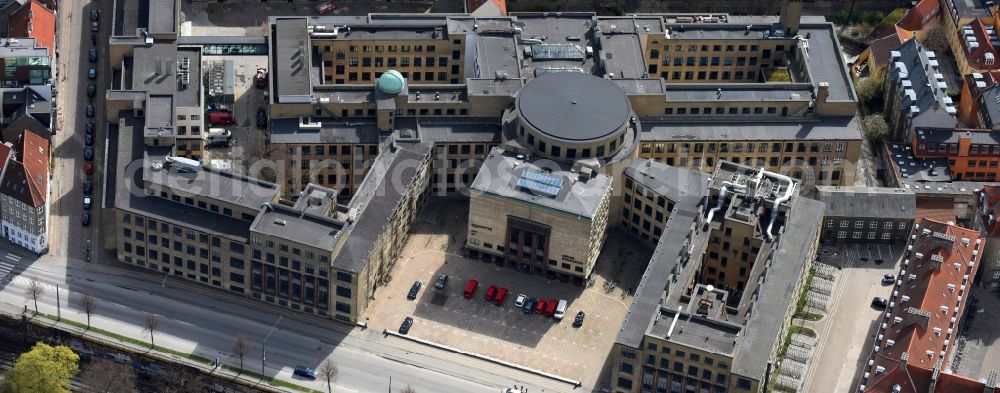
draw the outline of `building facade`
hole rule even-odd
[[[916,195],[911,191],[899,188],[817,186],[817,199],[826,204],[821,241],[826,244],[838,244],[850,242],[869,243],[875,242],[894,243],[905,242],[916,215]]]
[[[611,387],[614,392],[672,391],[743,392],[764,392],[770,372],[768,365],[777,361],[780,344],[786,335],[795,306],[793,299],[802,289],[803,279],[818,246],[823,203],[797,196],[798,183],[787,177],[725,161],[719,164],[707,184],[686,183],[689,188],[677,202],[631,307],[628,315],[611,354]],[[755,222],[757,228],[743,237],[738,227],[747,222]],[[722,238],[730,227],[732,232],[726,240],[748,238],[732,243],[726,250]],[[723,264],[719,256],[712,257],[713,250],[720,250],[733,261]],[[728,266],[745,267],[746,273],[731,272]],[[760,212],[748,208],[760,197]],[[738,259],[743,253],[754,254],[746,263]],[[752,335],[745,334],[750,325],[756,332]],[[661,183],[674,181],[666,178]]]
[[[29,131],[24,131],[13,149],[14,156],[10,156],[11,150],[7,148],[0,149],[0,158],[4,159],[5,164],[0,177],[0,206],[2,208],[2,225],[4,237],[11,243],[27,249],[37,254],[44,254],[48,252],[49,206],[49,145],[47,140]]]

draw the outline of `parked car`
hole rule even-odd
[[[236,119],[231,113],[227,112],[210,112],[208,115],[210,125],[216,125],[220,124],[227,125],[231,125],[236,124]]]
[[[445,274],[440,274],[437,278],[435,282],[434,287],[438,289],[444,289],[447,283],[449,277]]]
[[[92,195],[93,189],[92,182],[88,180],[83,182],[83,195],[88,196]]]
[[[229,108],[226,106],[222,104],[213,103],[209,103],[207,107],[207,112],[210,113],[219,112],[223,112],[227,113],[230,112]]]
[[[94,151],[93,147],[87,145],[84,149],[84,159],[87,161],[92,161],[94,157]]]
[[[467,283],[463,294],[466,299],[471,299],[478,285],[478,281],[474,279],[470,279]]]
[[[551,299],[546,302],[545,313],[546,317],[553,317],[555,313],[558,303],[559,302],[555,299]]]
[[[872,307],[879,309],[885,309],[888,305],[888,300],[884,298],[878,297],[874,297],[871,303]]]
[[[95,32],[99,31],[99,27],[100,11],[96,9],[92,9],[90,14],[91,24],[91,32]]]
[[[92,146],[94,141],[94,139],[93,134],[85,134],[85,146]]]
[[[83,199],[83,208],[86,210],[90,210],[92,207],[92,202],[91,197],[87,196],[86,195]]]
[[[582,326],[583,322],[584,322],[585,314],[583,311],[579,311],[576,315],[574,319],[573,325],[574,327],[578,327]]]
[[[508,289],[504,287],[500,287],[497,292],[497,293],[494,298],[494,304],[498,306],[502,305],[506,296],[508,292]]]
[[[485,295],[485,300],[487,301],[491,301],[493,300],[497,290],[497,287],[494,285],[490,285],[487,289]]]
[[[94,97],[96,94],[96,85],[92,82],[88,84],[87,91],[87,96],[90,97]]]
[[[262,107],[260,107],[257,112],[257,114],[256,123],[258,128],[266,128],[268,119],[266,109]]]
[[[94,108],[92,104],[87,104],[85,110],[86,117],[94,117],[95,113],[95,112]]]
[[[94,123],[90,121],[86,121],[88,122],[85,122],[85,133],[88,134],[93,134],[94,132]]]
[[[90,67],[88,70],[88,78],[92,80],[96,79],[97,75],[97,71],[95,67]]]
[[[527,297],[527,296],[523,294],[519,294],[516,298],[515,303],[515,307],[523,307],[528,298]]]
[[[97,50],[96,48],[92,48],[89,50],[89,54],[88,57],[90,62],[95,63],[97,60]]]
[[[93,174],[93,164],[90,162],[86,162],[84,165],[83,169],[85,174],[89,175]]]
[[[535,313],[542,314],[544,314],[546,309],[546,300],[540,298],[537,302],[535,309]]]
[[[553,316],[556,320],[563,320],[568,304],[566,300],[559,300],[554,313]]]
[[[407,334],[413,323],[413,319],[411,317],[407,316],[402,323],[398,331],[399,333],[404,335]]]
[[[81,216],[81,224],[84,226],[89,226],[90,222],[90,217],[89,213],[84,212]]]
[[[294,375],[309,379],[316,379],[316,372],[305,366],[299,365],[295,367],[293,373]]]
[[[416,299],[418,293],[422,285],[420,281],[415,281],[411,286],[411,287],[408,293],[407,297],[410,301]]]
[[[889,274],[885,274],[887,275],[884,275],[881,281],[882,284],[894,284],[896,280],[894,275]]]
[[[537,300],[533,298],[529,298],[524,304],[523,306],[523,310],[522,310],[524,314],[529,314],[533,312],[535,305],[536,307]]]

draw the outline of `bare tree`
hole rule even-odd
[[[87,316],[87,324],[88,330],[90,327],[91,317],[95,312],[97,308],[99,302],[97,298],[89,290],[85,290],[80,300],[80,307],[83,309]]]
[[[162,318],[159,315],[147,313],[144,319],[144,326],[145,330],[149,331],[150,335],[151,342],[151,346],[155,349],[154,333],[158,326]]]
[[[103,393],[119,392],[126,393],[133,393],[137,392],[135,385],[136,376],[133,368],[126,365],[120,364],[108,359],[98,359],[87,364],[83,369],[80,375],[80,379],[81,383],[89,388],[86,392]]]
[[[332,383],[336,378],[339,374],[339,370],[335,363],[331,359],[327,359],[322,362],[317,370],[319,377],[325,381],[327,385],[329,393],[332,393]]]
[[[231,350],[240,360],[240,370],[243,371],[243,362],[245,357],[251,349],[249,339],[246,335],[240,334],[235,338]]]
[[[932,51],[940,53],[944,53],[950,50],[950,44],[947,33],[946,33],[944,28],[940,26],[936,26],[931,28],[927,31],[921,44],[926,48]]]
[[[400,393],[417,393],[416,389],[409,385],[406,386],[400,390]]]
[[[45,289],[43,285],[38,281],[37,277],[32,277],[26,290],[26,294],[30,296],[33,299],[35,312],[37,314],[38,312],[37,299],[43,294]]]

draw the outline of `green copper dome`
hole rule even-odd
[[[378,79],[377,84],[377,88],[381,91],[388,94],[398,94],[406,87],[406,80],[397,70],[389,70],[381,75]]]

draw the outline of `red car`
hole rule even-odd
[[[487,301],[491,301],[494,299],[497,289],[498,288],[494,285],[490,285],[487,289],[485,295],[485,300]]]
[[[334,5],[332,1],[320,4],[315,7],[315,12],[320,15],[324,15],[329,13],[335,9],[335,3]]]
[[[506,296],[508,292],[508,288],[500,287],[497,291],[496,295],[495,295],[493,300],[494,304],[498,306],[502,305]]]
[[[84,165],[84,173],[88,175],[93,174],[93,164],[90,162],[86,162]]]
[[[478,285],[478,281],[474,279],[470,279],[467,283],[467,284],[464,291],[464,297],[467,299],[471,299]]]
[[[551,317],[554,315],[556,308],[558,304],[558,300],[554,299],[551,299],[546,302],[545,314],[547,317]]]
[[[208,115],[208,119],[210,124],[215,125],[219,124],[230,125],[236,124],[236,119],[231,113],[227,112],[209,112]]]
[[[541,314],[545,314],[544,313],[546,309],[546,301],[543,299],[539,299],[535,309],[535,313]]]

